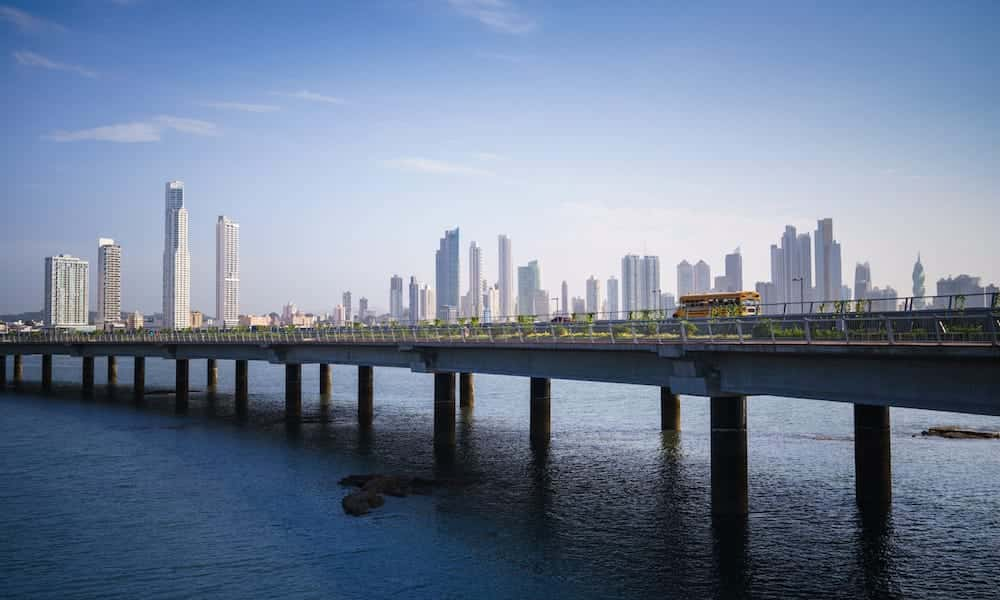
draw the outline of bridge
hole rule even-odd
[[[134,358],[133,395],[138,402],[144,396],[145,358],[156,357],[176,361],[176,409],[185,411],[189,397],[189,360],[207,359],[207,387],[216,387],[219,360],[235,361],[235,402],[238,415],[247,412],[249,361],[285,364],[285,412],[289,422],[301,417],[302,364],[320,364],[320,394],[330,394],[332,379],[329,364],[358,366],[357,414],[360,428],[373,427],[374,367],[403,368],[434,375],[434,446],[446,450],[455,445],[456,374],[459,380],[459,404],[470,407],[474,404],[474,373],[530,377],[530,438],[533,444],[547,444],[550,436],[550,394],[552,378],[659,386],[662,430],[680,430],[680,394],[711,397],[711,478],[713,514],[744,516],[747,512],[747,396],[769,395],[843,402],[854,404],[856,497],[862,507],[886,509],[891,502],[889,408],[901,407],[1000,416],[1000,310],[982,309],[845,314],[799,314],[777,318],[757,317],[579,322],[526,322],[358,326],[303,330],[81,333],[54,331],[0,335],[0,387],[8,384],[6,355],[13,355],[13,386],[22,384],[22,355],[42,355],[42,389],[52,389],[52,355],[81,357],[83,394],[93,394],[95,357],[107,357],[108,383],[117,384],[117,356]]]

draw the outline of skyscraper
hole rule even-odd
[[[118,323],[121,319],[121,247],[115,244],[113,239],[100,238],[98,251],[97,318],[97,324],[99,328],[106,323]]]
[[[661,289],[660,282],[660,264],[658,256],[651,256],[647,255],[642,258],[641,263],[641,276],[639,285],[640,299],[640,304],[639,308],[643,310],[659,310]]]
[[[498,235],[498,279],[499,301],[499,315],[493,315],[494,320],[497,320],[497,316],[508,318],[512,316],[514,312],[512,304],[513,294],[513,270],[511,252],[511,240],[505,235]]]
[[[918,256],[913,268],[912,275],[912,295],[915,297],[913,302],[914,308],[924,308],[925,302],[922,297],[926,294],[925,285],[925,275],[919,252]]]
[[[358,311],[358,320],[362,323],[367,323],[368,313],[368,299],[364,297],[359,298]]]
[[[704,260],[700,260],[693,266],[693,280],[695,293],[703,293],[710,292],[712,288],[711,268]]]
[[[415,324],[422,320],[422,316],[420,310],[420,286],[415,276],[410,276],[408,292],[409,302],[410,320],[411,324]]]
[[[43,320],[48,327],[76,327],[88,325],[89,264],[81,259],[68,255],[59,255],[45,258],[45,299]]]
[[[240,261],[239,256],[240,226],[225,216],[219,216],[216,228],[216,319],[218,326],[225,328],[235,327],[239,325],[240,297]]]
[[[482,318],[483,308],[483,294],[485,290],[485,280],[483,276],[483,268],[482,249],[474,241],[470,243],[469,254],[469,288],[468,292],[470,299],[470,316],[478,318]]]
[[[437,308],[435,294],[434,290],[425,284],[420,290],[420,320],[425,321],[433,321],[436,317],[436,312]]]
[[[446,231],[444,237],[439,240],[439,248],[436,252],[436,273],[437,319],[448,321],[450,309],[458,310],[460,303],[460,268],[459,227],[452,230]]]
[[[586,301],[585,308],[587,313],[600,313],[602,302],[601,287],[601,282],[592,275],[586,282]]]
[[[678,298],[694,293],[694,277],[692,265],[686,260],[682,260],[677,266],[677,292]]]
[[[627,319],[630,312],[641,310],[641,297],[640,280],[642,276],[641,269],[641,260],[639,256],[632,254],[628,254],[622,258],[622,288],[621,292],[622,310]]]
[[[607,295],[607,318],[612,319],[619,319],[619,283],[617,278],[613,276],[608,278],[606,291]]]
[[[185,329],[190,327],[190,258],[188,246],[188,215],[184,202],[184,184],[180,181],[170,181],[165,184],[165,226],[163,268],[163,311],[164,327],[172,329]]]
[[[815,283],[816,291],[813,299],[822,302],[828,302],[848,299],[842,297],[841,245],[833,239],[833,229],[832,218],[817,220],[817,228],[814,235],[815,259]]]
[[[560,310],[563,315],[569,314],[570,306],[568,303],[569,299],[568,282],[565,280],[563,280],[561,286],[560,307],[559,305]]]
[[[856,264],[854,284],[854,299],[860,300],[869,298],[872,288],[872,282],[870,266],[868,262]]]
[[[523,315],[530,315],[537,314],[543,311],[548,313],[548,306],[540,307],[535,307],[536,294],[541,288],[541,280],[540,267],[537,260],[532,260],[525,266],[518,267],[517,271],[518,281],[518,314]]]
[[[390,283],[390,310],[389,312],[391,320],[400,321],[403,315],[403,279],[399,276],[394,274],[391,278]]]
[[[723,291],[734,292],[738,292],[743,290],[742,264],[742,258],[740,248],[736,248],[734,252],[725,256],[725,273],[726,289]]]
[[[342,304],[344,308],[345,312],[345,321],[350,323],[353,319],[352,294],[349,290],[342,293]]]

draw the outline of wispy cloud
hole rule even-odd
[[[448,0],[450,6],[464,16],[474,19],[493,30],[501,33],[514,34],[525,34],[535,30],[538,25],[535,20],[522,14],[514,4],[506,0]]]
[[[484,169],[433,159],[417,157],[405,157],[391,160],[385,162],[386,166],[399,170],[431,174],[467,176],[494,176],[493,172]]]
[[[4,5],[0,5],[0,18],[13,24],[21,30],[25,32],[60,31],[66,30],[63,26],[39,17],[34,16],[26,12],[16,8]]]
[[[306,90],[300,90],[293,92],[273,92],[275,95],[315,102],[319,102],[331,104],[343,104],[345,101],[341,98],[322,94]]]
[[[28,51],[17,51],[12,54],[19,64],[26,66],[37,67],[53,70],[72,72],[88,78],[97,78],[97,73],[81,66],[57,62],[36,53]]]
[[[155,142],[160,141],[163,133],[168,130],[172,130],[194,135],[210,136],[218,134],[218,128],[214,123],[193,119],[162,115],[147,121],[143,121],[108,125],[94,128],[72,131],[57,131],[42,138],[58,142],[91,141],[103,141],[119,143],[132,143]]]
[[[258,104],[231,102],[212,102],[208,103],[204,103],[203,106],[224,110],[231,110],[256,113],[273,112],[280,110],[280,106],[272,105]]]
[[[494,153],[488,152],[478,152],[473,154],[477,159],[485,161],[502,161],[509,159],[506,156]]]

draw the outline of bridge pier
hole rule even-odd
[[[245,416],[248,411],[248,360],[235,360],[235,411],[238,416]]]
[[[95,360],[93,356],[84,356],[82,360],[82,390],[85,395],[92,395],[94,391],[94,364]]]
[[[285,364],[285,415],[287,421],[298,421],[301,417],[301,364]]]
[[[134,401],[139,402],[143,399],[144,395],[145,371],[145,357],[141,356],[136,356],[132,358],[134,362],[133,377],[133,397]]]
[[[456,446],[455,373],[434,373],[434,447],[439,448],[450,448]]]
[[[117,384],[118,379],[117,374],[117,360],[115,356],[110,356],[110,354],[107,358],[107,382],[109,385],[113,385]]]
[[[745,396],[711,397],[711,511],[714,516],[742,516],[748,514],[748,478],[746,400]]]
[[[854,409],[856,501],[860,508],[881,512],[887,511],[891,506],[892,489],[891,478],[891,452],[889,407],[855,404]]]
[[[218,383],[218,368],[216,359],[207,359],[206,364],[206,387],[209,389],[214,391]]]
[[[0,354],[0,391],[6,390],[7,385],[7,356],[4,354]]]
[[[52,355],[47,354],[42,356],[42,370],[41,374],[42,384],[42,389],[47,392],[52,390]]]
[[[330,364],[319,364],[319,378],[320,396],[327,396],[331,393],[332,387],[332,374]]]
[[[460,373],[459,379],[460,397],[460,407],[463,409],[472,408],[474,405],[474,377],[472,373]]]
[[[374,385],[373,366],[358,366],[358,417],[359,425],[363,428],[368,428],[372,426],[373,422],[373,391]]]
[[[16,389],[23,383],[23,372],[22,355],[15,353],[13,361],[13,383]]]
[[[669,387],[660,387],[661,421],[661,431],[681,431],[681,411],[679,395],[673,393]]]
[[[547,378],[531,377],[530,382],[530,440],[537,444],[548,444],[550,440],[551,428],[550,420],[551,416],[550,400],[551,396],[551,381]]]
[[[175,409],[179,412],[185,411],[188,407],[189,395],[189,359],[175,359]]]

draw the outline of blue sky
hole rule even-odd
[[[243,311],[269,312],[290,299],[307,310],[329,312],[347,288],[385,310],[391,274],[432,282],[436,241],[447,227],[462,227],[463,262],[472,239],[484,247],[488,280],[496,279],[496,235],[511,235],[515,264],[540,259],[544,286],[555,291],[563,278],[582,297],[586,277],[619,275],[621,256],[630,251],[661,256],[663,289],[674,291],[676,262],[704,258],[719,272],[724,254],[741,245],[747,285],[768,278],[768,250],[788,223],[811,233],[818,218],[831,217],[844,250],[844,281],[852,281],[855,261],[871,261],[874,282],[907,293],[914,255],[921,251],[929,280],[963,271],[1000,283],[995,230],[1000,217],[1000,40],[1000,4],[993,2],[536,2],[505,0],[379,0],[368,2],[171,2],[161,0],[0,3],[0,54],[5,230],[0,240],[0,312],[41,309],[44,256],[70,252],[96,263],[97,237],[113,237],[123,245],[123,309],[159,311],[164,181],[185,180],[191,224],[192,306],[211,312],[214,305],[214,222],[223,213],[241,223]]]

